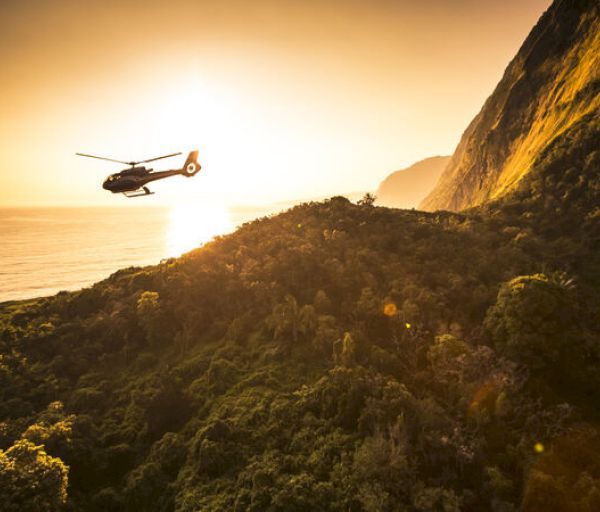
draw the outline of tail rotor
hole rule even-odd
[[[193,176],[200,171],[201,167],[197,160],[198,156],[198,150],[193,150],[195,151],[190,152],[182,169],[182,174],[188,177]]]

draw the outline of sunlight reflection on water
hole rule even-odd
[[[221,205],[187,203],[174,206],[169,211],[169,222],[167,230],[167,252],[169,257],[176,257],[211,240],[215,236],[231,232],[234,228],[229,211]]]
[[[178,256],[209,241],[215,236],[229,233],[244,222],[288,208],[291,204],[279,204],[227,207],[220,205],[186,202],[170,207],[0,208],[0,302],[55,294],[62,290],[76,290],[106,278],[120,268],[157,264],[164,258]]]

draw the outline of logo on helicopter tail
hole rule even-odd
[[[192,176],[196,174],[201,168],[201,167],[197,161],[198,151],[193,151],[189,153],[183,168],[183,171],[186,176]]]

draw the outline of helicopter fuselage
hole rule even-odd
[[[175,153],[141,161],[133,161],[129,162],[82,153],[76,153],[76,155],[86,157],[115,162],[132,166],[119,172],[109,175],[102,184],[103,189],[107,190],[113,193],[122,193],[127,197],[136,197],[154,194],[145,185],[151,182],[176,175],[181,175],[189,178],[195,175],[200,171],[201,167],[197,160],[198,156],[198,150],[193,150],[189,154],[182,168],[153,172],[153,170],[137,164],[146,163],[179,155],[180,153]]]
[[[152,169],[147,169],[144,167],[133,167],[114,174],[109,175],[102,185],[104,189],[116,193],[132,192],[138,190],[150,182],[165,178],[179,174],[183,174],[180,169],[174,170],[169,170],[152,172]]]

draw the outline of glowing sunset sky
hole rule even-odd
[[[388,173],[429,156],[451,153],[465,128],[493,90],[507,64],[551,0],[338,0],[203,0],[140,1],[23,0],[0,3],[0,205],[95,204],[130,204],[134,201],[101,190],[102,179],[123,166],[74,156],[79,151],[126,160],[147,158],[175,151],[199,150],[203,171],[193,179],[175,178],[151,185],[158,194],[141,200],[145,205],[190,199],[228,204],[267,202],[375,189]],[[182,164],[184,157],[155,163],[158,169]]]

